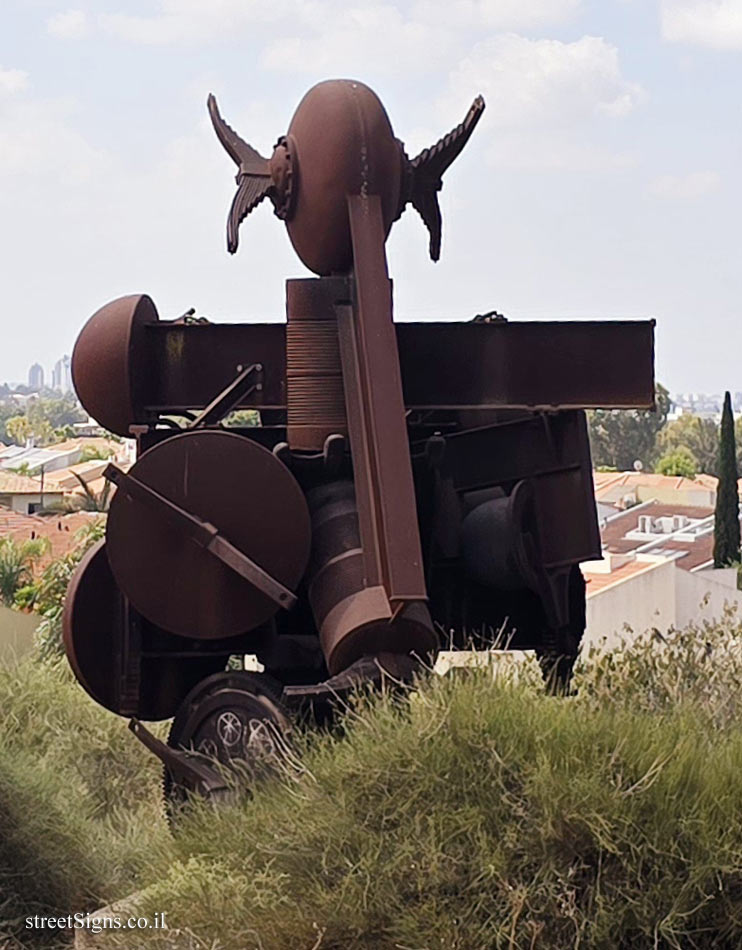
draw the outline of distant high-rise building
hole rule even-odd
[[[52,388],[57,391],[64,393],[68,392],[72,389],[72,385],[70,365],[70,357],[66,354],[55,364],[52,375]]]
[[[30,368],[28,376],[28,385],[31,390],[39,390],[43,388],[44,384],[44,371],[42,366],[35,362]]]

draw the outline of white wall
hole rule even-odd
[[[629,636],[625,629],[627,624],[635,634],[655,627],[663,631],[675,623],[676,609],[676,572],[680,574],[673,561],[652,562],[648,569],[602,589],[587,599],[587,623],[583,646],[589,648],[613,649]]]
[[[28,614],[13,610],[0,603],[0,664],[8,665],[22,655],[30,650],[33,644],[33,634],[40,621],[39,614]]]
[[[678,569],[676,589],[676,625],[682,628],[692,622],[699,622],[721,618],[726,604],[737,604],[742,615],[742,592],[736,590],[736,570],[705,570],[692,573]]]

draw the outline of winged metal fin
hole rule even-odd
[[[227,225],[227,245],[230,253],[236,253],[239,239],[239,226],[246,216],[267,196],[271,195],[275,190],[271,174],[269,161],[262,156],[239,136],[224,120],[219,111],[216,98],[210,94],[207,101],[208,108],[214,129],[219,140],[227,152],[239,168],[237,179],[238,188],[231,205]]]
[[[437,192],[442,188],[442,176],[465,146],[481,116],[485,107],[484,99],[479,95],[474,101],[463,122],[442,138],[433,146],[424,150],[410,162],[412,173],[409,200],[419,213],[430,234],[429,255],[434,262],[440,258],[442,222]]]

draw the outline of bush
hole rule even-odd
[[[533,675],[535,663],[510,675],[476,668],[444,678],[429,676],[401,695],[358,696],[345,713],[342,731],[296,735],[298,760],[248,800],[217,811],[203,802],[187,812],[174,839],[166,834],[159,803],[158,766],[114,718],[87,700],[60,664],[23,663],[15,673],[0,673],[0,704],[7,722],[0,744],[0,769],[13,778],[12,819],[0,820],[0,864],[26,834],[47,845],[30,850],[27,867],[39,866],[39,877],[9,878],[11,898],[22,913],[43,899],[65,909],[138,892],[137,914],[166,913],[169,931],[104,932],[97,938],[102,946],[236,950],[349,950],[365,948],[476,950],[487,948],[729,948],[742,946],[742,728],[738,717],[742,680],[742,623],[732,610],[722,623],[643,637],[625,651],[582,658],[577,674],[578,695],[565,698],[549,697]],[[72,860],[70,875],[60,875],[59,866]]]
[[[33,597],[34,608],[43,617],[36,631],[35,637],[38,654],[41,659],[58,659],[64,652],[62,641],[62,619],[64,602],[68,585],[77,566],[89,548],[105,535],[105,517],[98,517],[76,532],[74,547],[66,554],[52,561],[44,570],[34,586],[33,596],[30,592],[24,596]]]
[[[656,464],[655,471],[660,474],[674,476],[682,476],[690,479],[694,479],[698,470],[698,461],[691,451],[686,446],[680,446],[663,455]]]
[[[0,707],[3,711],[0,739],[0,941],[14,937],[33,947],[54,939],[54,933],[25,931],[24,918],[36,914],[66,915],[95,909],[119,894],[128,893],[147,864],[147,849],[159,834],[166,836],[160,801],[160,772],[156,762],[131,735],[121,719],[100,709],[77,685],[65,663],[38,663],[28,657],[12,670],[0,668]]]

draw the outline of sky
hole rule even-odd
[[[486,110],[466,149],[447,173],[442,193],[443,245],[440,263],[429,262],[425,227],[410,208],[393,229],[386,248],[399,320],[461,320],[494,309],[513,319],[655,318],[657,322],[656,377],[674,392],[742,390],[742,0],[147,0],[53,0],[3,0],[0,15],[0,380],[25,381],[31,362],[50,368],[71,346],[84,321],[103,304],[123,294],[148,292],[165,320],[192,308],[214,321],[279,320],[284,317],[284,279],[309,275],[291,248],[284,226],[266,201],[243,223],[237,256],[226,254],[225,221],[235,186],[233,165],[213,135],[205,99],[213,91],[228,122],[265,156],[286,128],[304,91],[323,78],[354,78],[374,87],[387,108],[395,133],[413,156],[460,122],[477,93],[485,96]]]

